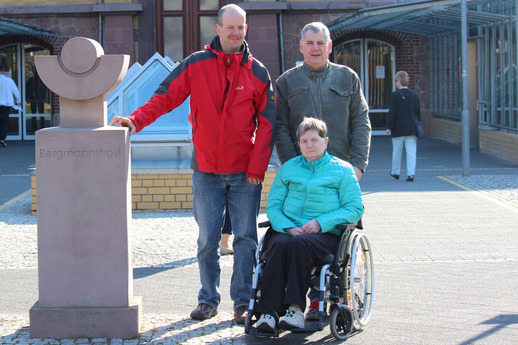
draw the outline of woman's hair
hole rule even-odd
[[[321,138],[326,138],[327,136],[327,127],[324,121],[315,118],[311,118],[305,117],[303,121],[300,124],[298,128],[296,133],[298,141],[299,139],[300,141],[300,137],[305,133],[310,130],[316,130]]]
[[[395,81],[400,81],[402,86],[408,86],[409,76],[407,72],[403,71],[398,71],[400,72],[397,72],[395,77]]]
[[[306,24],[302,30],[301,29],[300,42],[303,42],[305,36],[308,30],[312,30],[314,33],[323,32],[325,36],[326,42],[327,43],[331,42],[330,34],[329,30],[326,25],[320,22],[311,22],[313,23]]]

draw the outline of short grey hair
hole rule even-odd
[[[400,71],[396,73],[395,77],[395,81],[400,81],[402,86],[408,86],[409,78],[409,76],[407,72],[405,71]]]
[[[306,24],[302,30],[301,29],[300,42],[303,42],[305,36],[308,30],[312,30],[314,33],[323,32],[325,36],[326,42],[327,43],[331,42],[330,34],[329,30],[326,25],[321,22],[311,22],[313,23]]]
[[[219,10],[217,20],[217,24],[220,26],[222,26],[222,19],[224,12],[228,10],[232,10],[237,12],[244,16],[246,21],[246,11],[237,5],[233,4],[229,4],[224,6]]]

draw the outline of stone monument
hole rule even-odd
[[[79,37],[69,40],[63,47],[61,56],[39,56],[34,59],[38,73],[48,88],[60,96],[60,126],[36,131],[37,202],[39,299],[30,310],[30,337],[35,338],[71,338],[90,337],[113,338],[136,338],[141,325],[141,298],[133,295],[133,280],[130,245],[131,207],[131,178],[129,133],[127,128],[106,126],[107,110],[106,96],[123,78],[130,62],[127,55],[106,55],[98,42],[86,38]]]

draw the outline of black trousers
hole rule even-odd
[[[340,241],[340,236],[333,234],[322,233],[312,234],[303,234],[295,236],[273,231],[272,236],[268,239],[265,251],[267,257],[261,281],[261,297],[259,302],[260,306],[276,312],[280,315],[284,315],[290,304],[298,304],[304,311],[306,306],[306,294],[310,284],[311,272],[312,268],[320,263],[327,254],[336,254]]]
[[[9,119],[10,107],[8,106],[1,106],[0,104],[0,140],[5,140],[8,132]]]

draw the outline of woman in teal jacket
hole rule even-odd
[[[294,158],[285,163],[278,172],[270,190],[266,211],[272,227],[275,231],[268,241],[266,251],[267,260],[262,277],[260,308],[265,311],[259,319],[256,326],[258,330],[265,332],[273,332],[276,327],[287,329],[304,327],[304,311],[306,303],[306,293],[309,287],[312,268],[316,265],[329,253],[336,253],[340,241],[341,231],[334,226],[340,223],[350,223],[357,222],[363,214],[361,191],[352,166],[348,163],[330,155],[326,151],[328,142],[326,125],[323,121],[307,117],[300,125],[297,131],[298,142],[302,155]],[[278,315],[285,315],[278,323]]]

